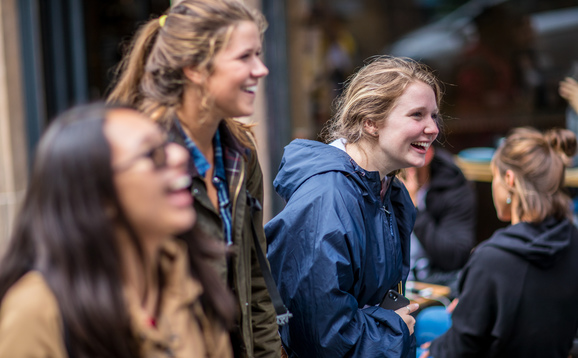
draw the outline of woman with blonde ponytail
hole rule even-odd
[[[267,24],[262,14],[235,0],[184,0],[175,3],[163,16],[151,20],[139,29],[127,54],[118,68],[118,81],[108,97],[108,101],[132,104],[165,128],[169,134],[169,139],[186,147],[190,153],[189,173],[192,178],[191,189],[198,218],[195,228],[213,237],[227,247],[230,254],[214,263],[222,281],[228,285],[235,295],[239,315],[235,331],[231,335],[236,357],[277,357],[281,350],[275,312],[258,262],[252,225],[262,250],[266,249],[261,212],[256,210],[263,197],[262,176],[250,128],[234,118],[252,115],[258,82],[269,73],[261,60],[262,36]],[[190,255],[194,254],[196,247],[189,245]],[[186,233],[181,236],[187,241],[190,235]]]
[[[464,269],[460,284],[459,303],[452,314],[452,325],[447,332],[432,342],[428,352],[424,353],[420,357],[542,357],[567,358],[578,327],[578,248],[578,232],[571,219],[571,201],[564,191],[565,168],[577,147],[575,134],[565,129],[553,129],[543,134],[532,128],[519,128],[512,131],[495,153],[491,164],[493,175],[492,189],[494,205],[499,219],[511,223],[508,227],[496,231],[492,237],[478,246]],[[419,336],[420,316],[415,328]]]

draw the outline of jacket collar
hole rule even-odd
[[[225,120],[222,120],[218,128],[220,135],[221,144],[225,151],[232,151],[241,155],[245,153],[246,150],[238,141],[231,132]],[[182,133],[179,129],[177,121],[180,120],[175,116],[168,126],[168,137],[169,141],[176,143],[186,148],[187,147]],[[193,177],[201,176],[196,166],[192,157],[189,159],[188,172]],[[227,161],[225,157],[225,166],[227,170]]]
[[[353,170],[357,175],[366,188],[363,192],[363,196],[368,196],[374,201],[379,201],[389,193],[391,185],[391,178],[386,177],[383,181],[380,178],[379,172],[375,171],[368,171],[359,166],[353,159],[349,159],[353,169]]]
[[[188,263],[186,255],[186,246],[182,241],[170,240],[161,247],[159,270],[162,283],[161,292],[156,326],[152,324],[151,318],[147,316],[141,307],[140,299],[135,295],[125,291],[125,297],[131,318],[133,329],[138,339],[144,342],[151,341],[161,346],[169,346],[174,339],[175,331],[183,331],[174,326],[180,322],[187,322],[178,315],[188,314],[189,308],[204,293],[201,284],[188,275]]]

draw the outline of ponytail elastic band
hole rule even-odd
[[[159,20],[160,27],[164,27],[167,17],[167,15],[164,15],[160,16],[158,22]]]

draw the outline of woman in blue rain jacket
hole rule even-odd
[[[409,357],[412,351],[414,319],[410,315],[418,305],[405,306],[396,311],[383,309],[378,305],[389,289],[402,291],[409,269],[409,241],[415,218],[415,209],[406,188],[395,176],[395,172],[404,167],[424,165],[426,151],[438,134],[437,116],[440,93],[437,81],[426,68],[410,60],[387,57],[377,59],[364,67],[352,78],[342,97],[340,110],[327,131],[328,137],[335,140],[330,145],[308,140],[296,140],[286,147],[280,170],[274,182],[276,190],[287,202],[285,209],[266,225],[271,269],[282,297],[294,317],[279,331],[289,357]]]

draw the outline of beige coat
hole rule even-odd
[[[232,357],[229,335],[221,325],[213,322],[205,315],[199,299],[202,292],[200,283],[192,279],[188,273],[183,244],[173,241],[164,246],[161,270],[168,278],[161,299],[161,307],[156,327],[151,326],[139,307],[138,300],[126,295],[134,332],[141,344],[141,357],[188,357]],[[26,274],[9,289],[0,306],[0,357],[53,358],[62,358],[67,357],[63,336],[63,329],[57,301],[41,274],[36,271],[31,271]]]

